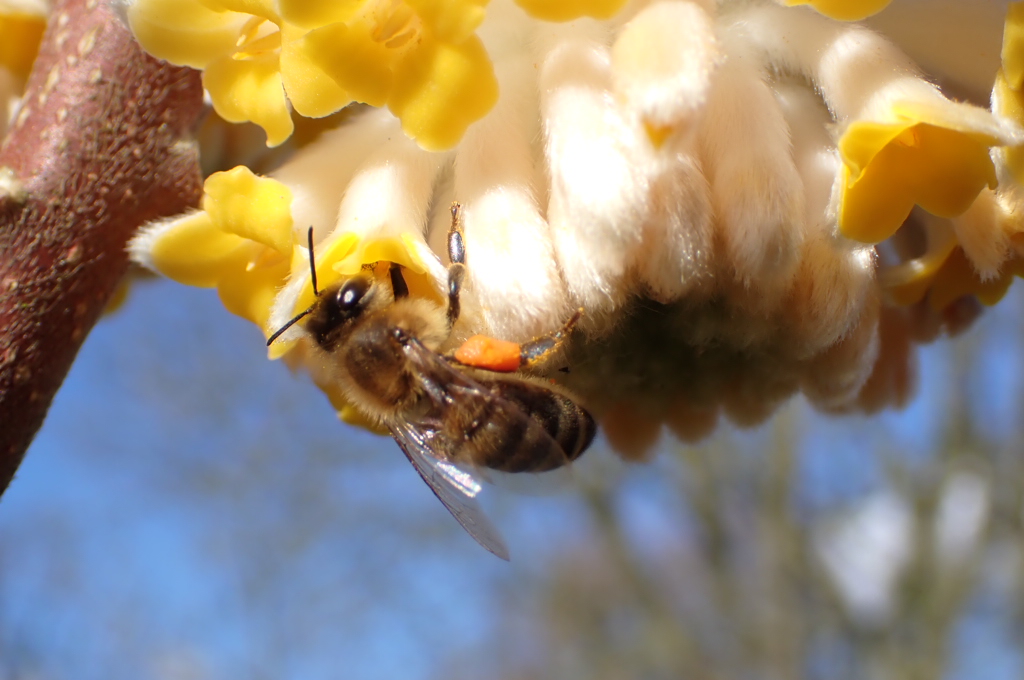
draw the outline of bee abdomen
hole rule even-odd
[[[528,417],[523,422],[498,418],[493,422],[506,422],[502,432],[494,432],[497,445],[490,451],[484,464],[490,468],[506,472],[541,472],[556,469],[577,458],[589,447],[596,433],[596,426],[593,419],[587,411],[565,396],[531,383],[520,381],[494,381],[493,386],[499,398],[498,405],[502,399],[513,403]]]

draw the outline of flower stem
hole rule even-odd
[[[99,317],[127,267],[126,242],[139,224],[196,206],[202,187],[195,146],[184,142],[202,111],[202,89],[197,72],[175,67],[145,55],[106,3],[93,0],[61,0],[55,5],[20,108],[0,152],[0,246],[0,493],[8,486],[88,331]]]

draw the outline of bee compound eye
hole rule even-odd
[[[349,313],[353,312],[359,308],[365,296],[369,289],[369,282],[362,278],[357,278],[348,281],[339,288],[335,298],[335,302],[339,310],[344,313]]]

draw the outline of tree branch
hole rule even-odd
[[[202,187],[197,149],[185,140],[202,111],[202,92],[198,73],[157,61],[144,53],[106,3],[95,0],[58,0],[42,42],[19,113],[0,151],[0,494],[8,486],[86,334],[94,324],[127,268],[126,241],[142,222],[183,211],[198,202]]]

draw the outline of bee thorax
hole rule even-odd
[[[353,401],[375,416],[385,418],[407,407],[415,398],[417,390],[417,380],[410,368],[401,343],[393,332],[393,327],[376,319],[359,326],[333,354],[340,376]]]

